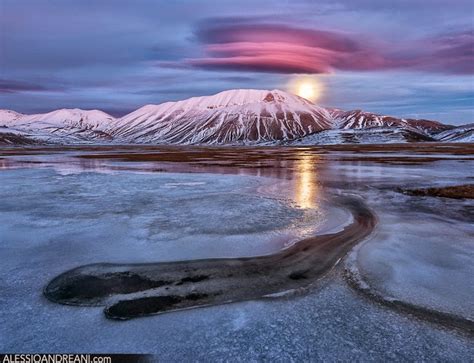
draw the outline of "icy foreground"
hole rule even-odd
[[[399,143],[425,141],[471,142],[472,129],[457,128],[434,121],[411,119],[401,119],[358,110],[348,111],[321,107],[293,94],[279,90],[263,90],[240,89],[225,91],[212,96],[194,97],[186,100],[155,105],[148,105],[118,119],[97,110],[64,109],[37,115],[23,115],[7,110],[0,110],[0,144],[13,144],[16,140],[7,134],[20,133],[22,137],[38,142],[64,144],[93,142],[123,144],[236,145],[276,145],[290,143],[308,145],[342,143]],[[15,143],[30,143],[19,140]]]
[[[345,269],[356,268],[363,282],[384,299],[404,301],[423,309],[430,309],[471,319],[473,261],[472,199],[454,200],[404,195],[397,190],[471,183],[467,171],[473,167],[472,149],[451,146],[441,149],[391,147],[366,149],[363,154],[357,148],[291,149],[210,149],[96,148],[68,151],[51,149],[25,152],[3,150],[0,174],[0,246],[4,260],[0,268],[2,280],[0,347],[6,350],[81,351],[153,352],[163,359],[240,359],[351,360],[415,360],[464,361],[473,354],[472,339],[452,329],[448,321],[432,325],[428,316],[417,315],[420,319],[373,303],[350,288],[345,279]],[[274,253],[305,237],[338,228],[330,221],[347,218],[344,214],[332,213],[322,201],[331,195],[354,195],[364,201],[378,217],[379,223],[375,232],[352,252],[353,261],[344,260],[322,279],[305,283],[305,287],[282,297],[177,312],[120,323],[106,321],[101,308],[63,306],[49,302],[42,296],[42,290],[51,279],[75,267],[98,262],[129,263],[186,260],[215,257],[238,257]],[[76,328],[64,331],[65,324]]]
[[[60,241],[74,237],[75,242],[68,248],[93,248],[98,253],[96,261],[102,261],[102,254],[108,254],[108,242],[114,241],[114,262],[127,261],[131,258],[135,262],[168,259],[241,256],[273,252],[297,240],[307,236],[324,222],[318,210],[303,210],[274,198],[252,195],[252,191],[259,186],[259,180],[254,178],[220,178],[216,181],[213,175],[163,174],[80,172],[66,165],[56,171],[48,169],[23,169],[0,172],[2,201],[0,212],[4,223],[1,236],[2,242],[14,245],[26,238],[32,243],[39,246],[51,240]]]

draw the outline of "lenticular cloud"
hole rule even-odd
[[[473,73],[474,55],[474,36],[468,32],[455,33],[432,38],[394,44],[364,36],[333,31],[299,28],[275,24],[244,24],[230,25],[220,24],[209,26],[201,26],[196,33],[197,39],[204,45],[205,57],[186,59],[183,63],[199,68],[237,70],[279,73],[329,73],[336,70],[355,71],[376,71],[394,69],[406,69],[430,72],[468,74]]]

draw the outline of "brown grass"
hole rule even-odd
[[[436,188],[436,187],[421,189],[403,190],[402,193],[415,196],[423,196],[440,197],[456,199],[474,199],[474,184],[463,185],[442,187]]]

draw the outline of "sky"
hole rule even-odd
[[[278,89],[287,90],[294,78],[311,76],[324,86],[318,104],[347,110],[358,109],[402,117],[431,119],[453,124],[474,123],[474,1],[467,0],[172,0],[0,0],[0,107],[26,113],[45,112],[59,108],[101,109],[118,117],[144,105],[211,94],[233,88]]]

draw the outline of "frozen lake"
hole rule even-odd
[[[2,351],[142,352],[181,358],[232,357],[238,347],[248,346],[248,357],[323,358],[337,345],[340,358],[357,357],[361,360],[407,358],[463,358],[473,353],[472,341],[464,332],[473,322],[474,270],[474,204],[472,199],[453,199],[402,194],[399,190],[473,183],[474,158],[472,147],[451,148],[408,150],[371,149],[363,151],[349,148],[259,149],[223,149],[130,147],[39,148],[30,150],[6,149],[0,151],[0,250],[3,258],[0,267],[1,308],[0,347]],[[101,308],[65,306],[48,302],[41,292],[51,279],[72,268],[96,262],[127,263],[246,257],[274,254],[305,238],[338,230],[351,221],[350,214],[330,202],[334,195],[353,195],[363,200],[377,216],[378,224],[374,232],[352,250],[348,259],[320,279],[308,282],[308,287],[284,297],[201,308],[118,323],[105,319]],[[383,301],[400,301],[421,311],[414,320],[388,307],[377,305],[358,293],[358,289],[365,289]],[[447,320],[434,325],[425,311],[439,312]],[[357,286],[353,291],[344,279],[350,273]],[[448,320],[451,316],[462,322],[461,328]],[[379,344],[382,350],[370,353],[372,344]]]

